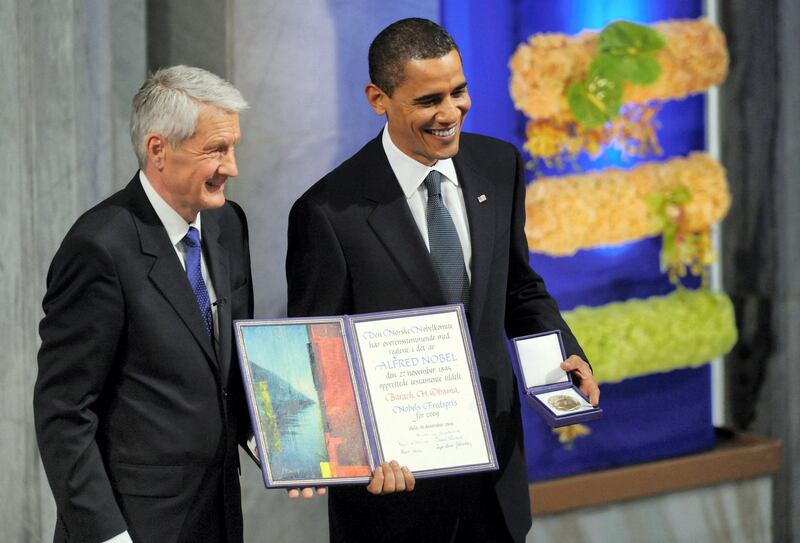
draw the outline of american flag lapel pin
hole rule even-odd
[[[487,202],[487,197],[485,194],[481,194],[481,195],[477,197],[477,199],[479,203],[484,203],[486,200]]]

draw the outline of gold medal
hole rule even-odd
[[[570,395],[561,394],[551,396],[546,400],[549,406],[558,411],[567,412],[576,410],[581,406],[580,402]]]

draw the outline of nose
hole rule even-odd
[[[460,116],[460,110],[450,96],[441,101],[440,105],[437,111],[436,121],[442,124],[448,125],[457,122]]]
[[[235,152],[232,146],[228,152],[224,153],[222,159],[221,164],[219,168],[220,173],[229,177],[236,177],[238,174],[238,170],[235,157]]]

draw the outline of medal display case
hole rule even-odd
[[[520,337],[513,339],[514,353],[518,373],[521,377],[527,403],[540,414],[544,421],[552,428],[556,428],[597,419],[602,416],[602,408],[592,406],[574,383],[572,375],[559,366],[566,358],[560,331],[556,330],[543,333]]]

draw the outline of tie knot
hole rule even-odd
[[[424,183],[427,189],[429,197],[441,194],[441,180],[442,176],[441,173],[435,170],[431,170],[425,178]]]
[[[183,241],[185,244],[191,247],[196,247],[200,245],[199,232],[195,227],[190,227],[186,235],[184,236]]]

